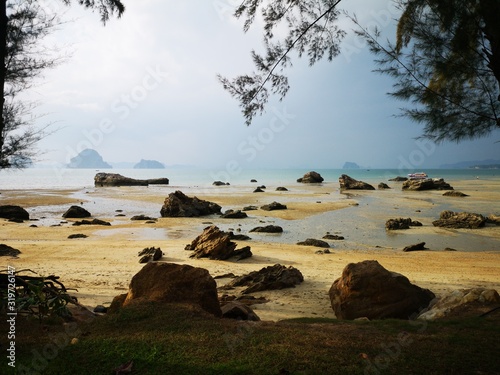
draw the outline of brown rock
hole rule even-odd
[[[169,184],[168,178],[161,178],[144,180],[140,180],[127,177],[114,173],[107,173],[101,172],[96,174],[94,178],[94,182],[95,186],[103,187],[110,186],[147,186],[151,184]]]
[[[355,180],[355,179],[350,177],[350,176],[343,174],[339,178],[340,189],[343,190],[355,189],[356,190],[375,190],[375,188],[371,185],[362,181]]]
[[[430,302],[435,296],[431,291],[424,289],[410,283],[406,277],[400,274],[388,271],[376,261],[367,261],[348,264],[344,269],[341,277],[334,282],[329,292],[332,307],[338,319],[346,319],[350,320],[363,317],[371,319],[383,319],[388,318],[407,319],[428,306]]]
[[[19,206],[11,205],[4,205],[0,206],[0,218],[3,218],[11,220],[13,219],[22,220],[29,220],[29,214],[26,210]]]
[[[433,221],[433,225],[437,227],[453,228],[455,229],[464,228],[475,229],[480,228],[485,226],[486,222],[486,218],[480,214],[474,213],[461,212],[461,213],[450,211],[443,211],[440,215],[440,219]]]
[[[74,205],[73,204],[62,216],[65,218],[84,218],[91,217],[91,213],[82,207]]]
[[[199,199],[196,197],[191,198],[187,196],[180,191],[176,191],[170,194],[165,200],[160,212],[162,217],[195,217],[221,213],[221,207],[215,203]]]
[[[250,246],[237,250],[236,249],[237,244],[231,241],[232,237],[232,232],[227,233],[212,225],[213,226],[206,227],[203,232],[188,245],[186,246],[186,250],[191,250],[195,252],[189,257],[194,258],[200,258],[207,257],[211,259],[224,260],[228,259],[236,255],[240,260],[251,256]]]
[[[402,190],[413,190],[417,191],[426,190],[453,190],[453,187],[452,187],[442,179],[433,179],[427,178],[429,179],[420,179],[408,180],[404,182],[402,186]]]
[[[216,283],[207,270],[186,265],[181,265],[169,263],[161,263],[149,262],[132,278],[126,297],[120,296],[116,297],[112,304],[112,309],[116,309],[120,306],[125,307],[130,304],[148,301],[153,302],[179,303],[198,306],[204,310],[218,317],[222,316],[217,294]]]
[[[297,179],[297,182],[304,183],[320,183],[324,181],[324,180],[320,174],[314,171],[310,171],[312,172],[308,172],[301,178]]]
[[[424,250],[428,250],[425,246],[425,242],[422,242],[417,244],[406,246],[403,250],[403,252],[407,252]]]

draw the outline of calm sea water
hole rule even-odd
[[[251,179],[256,179],[259,183],[272,185],[289,184],[295,181],[311,170],[303,169],[281,169],[239,170],[186,168],[184,169],[114,169],[104,170],[100,172],[118,173],[131,178],[142,179],[165,177],[169,178],[171,186],[208,186],[217,180],[228,182],[232,185],[248,184]],[[79,189],[93,186],[95,174],[101,171],[93,169],[63,169],[59,168],[49,169],[32,168],[18,171],[0,170],[0,190],[48,189]],[[371,183],[377,183],[387,181],[390,177],[403,176],[412,171],[403,171],[395,169],[348,170],[338,169],[315,169],[320,173],[327,183],[338,183],[338,179],[341,174],[347,174],[351,177]],[[500,170],[456,169],[436,169],[424,171],[431,177],[449,180],[478,179],[495,179],[500,177]]]

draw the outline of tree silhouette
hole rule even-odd
[[[33,119],[28,118],[33,105],[13,100],[18,93],[29,88],[32,81],[42,70],[54,66],[58,60],[44,55],[38,46],[40,39],[49,34],[57,23],[57,14],[47,14],[38,1],[34,0],[18,0],[14,1],[0,0],[0,52],[1,56],[0,75],[0,169],[12,167],[25,167],[30,157],[34,155],[33,147],[43,136],[43,129],[37,130],[30,126]],[[126,9],[120,0],[77,0],[78,3],[86,8],[98,10],[104,25],[114,15],[120,17]],[[61,0],[64,5],[71,5],[71,0]]]

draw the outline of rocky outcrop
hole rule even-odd
[[[224,287],[226,288],[230,288],[242,286],[247,286],[247,288],[242,291],[242,294],[247,294],[260,291],[281,289],[294,287],[304,281],[302,273],[297,269],[292,266],[288,267],[278,264],[275,265],[263,268],[258,271],[254,271],[250,273],[236,278]]]
[[[119,174],[113,173],[108,173],[100,172],[95,175],[94,180],[94,185],[100,187],[126,186],[137,186],[160,185],[169,185],[169,179],[167,178],[149,179],[143,180],[126,177]]]
[[[250,230],[249,232],[266,233],[281,233],[283,232],[283,228],[280,226],[272,225],[268,225],[266,226],[262,226],[256,227]]]
[[[323,177],[318,173],[314,171],[310,171],[312,172],[308,172],[301,178],[297,179],[297,182],[302,183],[320,183],[324,181]]]
[[[442,211],[439,220],[433,221],[433,225],[437,227],[453,228],[456,229],[462,228],[475,229],[479,228],[484,227],[486,223],[486,219],[483,215],[475,213],[471,213],[463,212],[460,213],[451,211]]]
[[[218,317],[222,316],[217,294],[217,287],[215,281],[206,269],[198,268],[187,265],[182,265],[167,263],[150,262],[145,265],[131,280],[128,293],[114,298],[112,305],[113,309],[124,307],[133,303],[151,302],[172,303],[177,303],[198,306],[204,310]]]
[[[493,289],[477,288],[471,289],[456,290],[448,293],[434,300],[426,311],[419,315],[418,319],[427,320],[432,320],[444,318],[471,317],[476,317],[489,312],[496,308],[500,308],[500,297],[497,291]]]
[[[86,149],[82,151],[76,156],[70,159],[70,163],[66,166],[69,168],[84,169],[88,168],[97,169],[110,169],[113,167],[103,160],[102,156],[96,151],[92,149]]]
[[[141,258],[140,257],[139,263],[147,263],[152,261],[156,261],[160,260],[163,256],[163,252],[160,248],[150,247],[151,248],[146,248],[139,252],[138,254]]]
[[[180,191],[175,191],[174,193],[170,193],[165,200],[160,212],[162,217],[196,217],[214,214],[221,214],[221,206],[215,203],[199,199],[196,197],[190,198]]]
[[[62,216],[65,218],[83,218],[92,217],[91,213],[82,207],[74,205],[73,204]]]
[[[403,275],[388,271],[375,260],[369,260],[358,263],[348,264],[344,269],[341,277],[334,282],[329,292],[331,304],[337,318],[350,320],[363,317],[370,319],[384,319],[388,318],[407,319],[414,316],[427,306],[435,296],[432,292],[414,285]]]
[[[287,206],[283,204],[276,202],[272,202],[272,203],[265,205],[261,206],[261,209],[267,211],[279,210],[283,210],[287,209]]]
[[[404,182],[402,186],[402,190],[411,190],[415,191],[430,190],[453,190],[453,187],[444,181],[444,179],[438,179],[420,179],[408,180]]]
[[[385,226],[386,230],[400,230],[409,229],[411,225],[412,226],[422,226],[422,222],[414,221],[410,218],[398,218],[396,219],[391,219],[387,220]]]
[[[324,248],[328,248],[331,246],[325,241],[309,238],[304,241],[298,242],[297,245],[308,246],[319,247]]]
[[[85,220],[77,221],[73,223],[73,226],[90,225],[94,225],[111,226],[111,223],[106,221],[95,218],[92,220]]]
[[[217,186],[226,186],[231,184],[225,182],[219,181],[214,181],[212,185]]]
[[[232,257],[237,257],[238,260],[250,257],[252,254],[249,246],[236,250],[237,244],[231,241],[232,233],[227,233],[221,230],[216,226],[209,226],[195,239],[190,244],[185,247],[186,250],[195,251],[190,257],[193,258],[199,258],[208,257],[209,259],[226,260]]]
[[[362,181],[359,181],[347,175],[343,174],[339,177],[340,190],[349,190],[353,189],[358,190],[375,190],[375,188],[371,185]]]
[[[465,197],[470,196],[466,194],[459,191],[452,190],[444,193],[443,196],[460,197]]]
[[[378,189],[380,190],[391,189],[386,183],[381,182],[381,183],[378,184]]]
[[[261,321],[257,314],[253,310],[253,309],[246,305],[240,302],[236,301],[230,301],[221,307],[222,313],[222,317],[225,318],[241,320],[250,321]]]
[[[10,220],[15,220],[20,221],[29,220],[29,213],[23,208],[19,206],[13,205],[4,205],[0,206],[0,218],[2,218]]]
[[[141,159],[139,163],[136,164],[132,167],[135,169],[165,169],[165,165],[160,162],[155,160],[149,160]]]

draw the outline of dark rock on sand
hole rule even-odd
[[[391,189],[388,185],[382,182],[378,184],[378,189],[381,190],[387,189]]]
[[[82,207],[74,205],[73,204],[62,216],[65,218],[83,218],[92,217],[91,213]]]
[[[342,240],[346,239],[342,236],[338,235],[327,234],[321,238],[324,238],[322,239],[333,240]]]
[[[265,192],[262,188],[258,187],[252,192],[255,193],[260,193]]]
[[[174,193],[170,193],[166,199],[161,209],[160,213],[162,217],[195,217],[221,213],[221,206],[215,203],[199,199],[196,197],[190,198],[180,191],[175,191]]]
[[[453,191],[448,191],[443,194],[443,196],[460,197],[465,197],[470,196],[466,194],[459,191],[451,190]]]
[[[312,172],[308,172],[301,178],[297,179],[297,182],[302,183],[320,183],[324,181],[323,177],[318,173],[314,171],[310,171]]]
[[[247,211],[258,210],[258,207],[256,206],[245,206],[243,209],[243,211]]]
[[[287,206],[283,204],[276,202],[272,202],[272,203],[267,205],[261,206],[261,209],[266,211],[279,210],[283,210],[287,209]]]
[[[463,228],[475,229],[479,228],[484,227],[486,222],[486,218],[481,214],[473,213],[461,212],[461,213],[450,211],[443,211],[440,215],[440,219],[433,221],[433,225],[437,227],[454,228],[454,229]]]
[[[408,319],[415,316],[418,312],[427,307],[435,295],[430,291],[419,287],[413,284],[403,275],[389,271],[374,260],[369,260],[358,263],[348,264],[344,269],[341,277],[334,282],[329,292],[332,307],[337,318],[351,320],[364,317],[371,319],[385,319],[389,318]]]
[[[90,225],[96,225],[111,226],[111,223],[107,222],[103,220],[98,219],[94,219],[91,221],[87,220],[83,220],[79,221],[73,223],[73,226]]]
[[[13,205],[4,205],[0,206],[0,218],[11,219],[25,220],[29,220],[29,213],[23,208],[19,206]]]
[[[403,250],[403,252],[407,252],[424,250],[428,250],[429,249],[425,247],[425,242],[422,242],[417,244],[406,246]]]
[[[296,245],[311,246],[324,248],[328,248],[331,246],[326,242],[321,240],[309,238],[304,241],[296,243],[298,244]]]
[[[231,231],[232,232],[229,232],[231,241],[232,240],[237,240],[244,241],[252,239],[248,236],[243,234],[235,234]]]
[[[224,287],[231,288],[241,286],[247,286],[247,288],[242,291],[242,295],[265,290],[272,290],[289,288],[301,283],[304,279],[302,273],[297,269],[291,266],[287,268],[288,267],[278,264],[263,268],[258,271],[254,271],[250,273],[236,278]]]
[[[399,176],[394,178],[389,179],[389,181],[403,182],[408,180],[408,178],[407,177],[403,177]]]
[[[96,174],[94,178],[94,182],[95,186],[103,187],[116,186],[141,186],[156,185],[160,184],[169,185],[169,178],[162,178],[142,180],[126,177],[119,174],[113,173],[107,173],[101,172]]]
[[[251,256],[250,247],[237,250],[236,249],[237,244],[231,241],[231,234],[220,230],[217,226],[209,226],[195,239],[190,244],[186,246],[186,250],[195,251],[190,257],[193,258],[200,258],[207,257],[211,259],[226,260],[232,257],[237,257],[240,259]]]
[[[225,182],[219,181],[214,181],[212,185],[217,186],[223,186],[230,185],[230,184]]]
[[[249,216],[244,212],[243,212],[240,210],[227,210],[222,216],[221,214],[221,218],[235,219],[239,219],[246,218]]]
[[[16,249],[4,244],[0,244],[0,256],[6,256],[13,257],[17,257],[21,252],[20,250]]]
[[[432,179],[418,179],[405,181],[402,186],[402,190],[412,190],[416,191],[429,190],[453,190],[453,187],[444,181],[444,179]]]
[[[161,248],[149,247],[150,248],[145,248],[137,254],[142,258],[139,261],[139,263],[147,263],[152,261],[156,261],[160,260],[163,256],[163,252],[162,252]]]
[[[371,185],[362,181],[359,181],[347,175],[343,174],[339,177],[340,190],[375,190],[375,188]]]
[[[395,219],[391,219],[387,220],[385,226],[386,230],[400,230],[409,229],[411,225],[412,226],[422,226],[422,223],[418,222],[419,221],[414,221],[410,218],[399,218]]]
[[[256,227],[250,230],[249,232],[266,233],[281,233],[283,232],[283,228],[279,226],[275,225],[268,225],[266,226],[262,226]]]
[[[278,187],[277,186],[276,191],[287,191],[289,190],[285,187]]]
[[[79,233],[77,234],[72,234],[68,236],[68,239],[75,239],[84,238],[88,238],[88,236],[84,234]]]
[[[156,221],[156,218],[154,218],[141,214],[142,215],[138,215],[132,216],[130,220],[137,221]]]
[[[132,278],[128,293],[115,297],[111,305],[113,310],[135,303],[151,302],[168,303],[175,303],[186,304],[200,307],[204,310],[218,317],[222,316],[220,305],[218,299],[216,282],[206,269],[198,268],[187,265],[181,265],[169,263],[153,262],[149,262]]]
[[[261,321],[257,314],[253,310],[253,309],[246,305],[238,301],[232,301],[227,303],[221,307],[222,315],[223,318],[235,319],[239,320],[252,321]]]
[[[255,179],[251,179],[250,182],[252,183],[256,183],[259,182]]]

